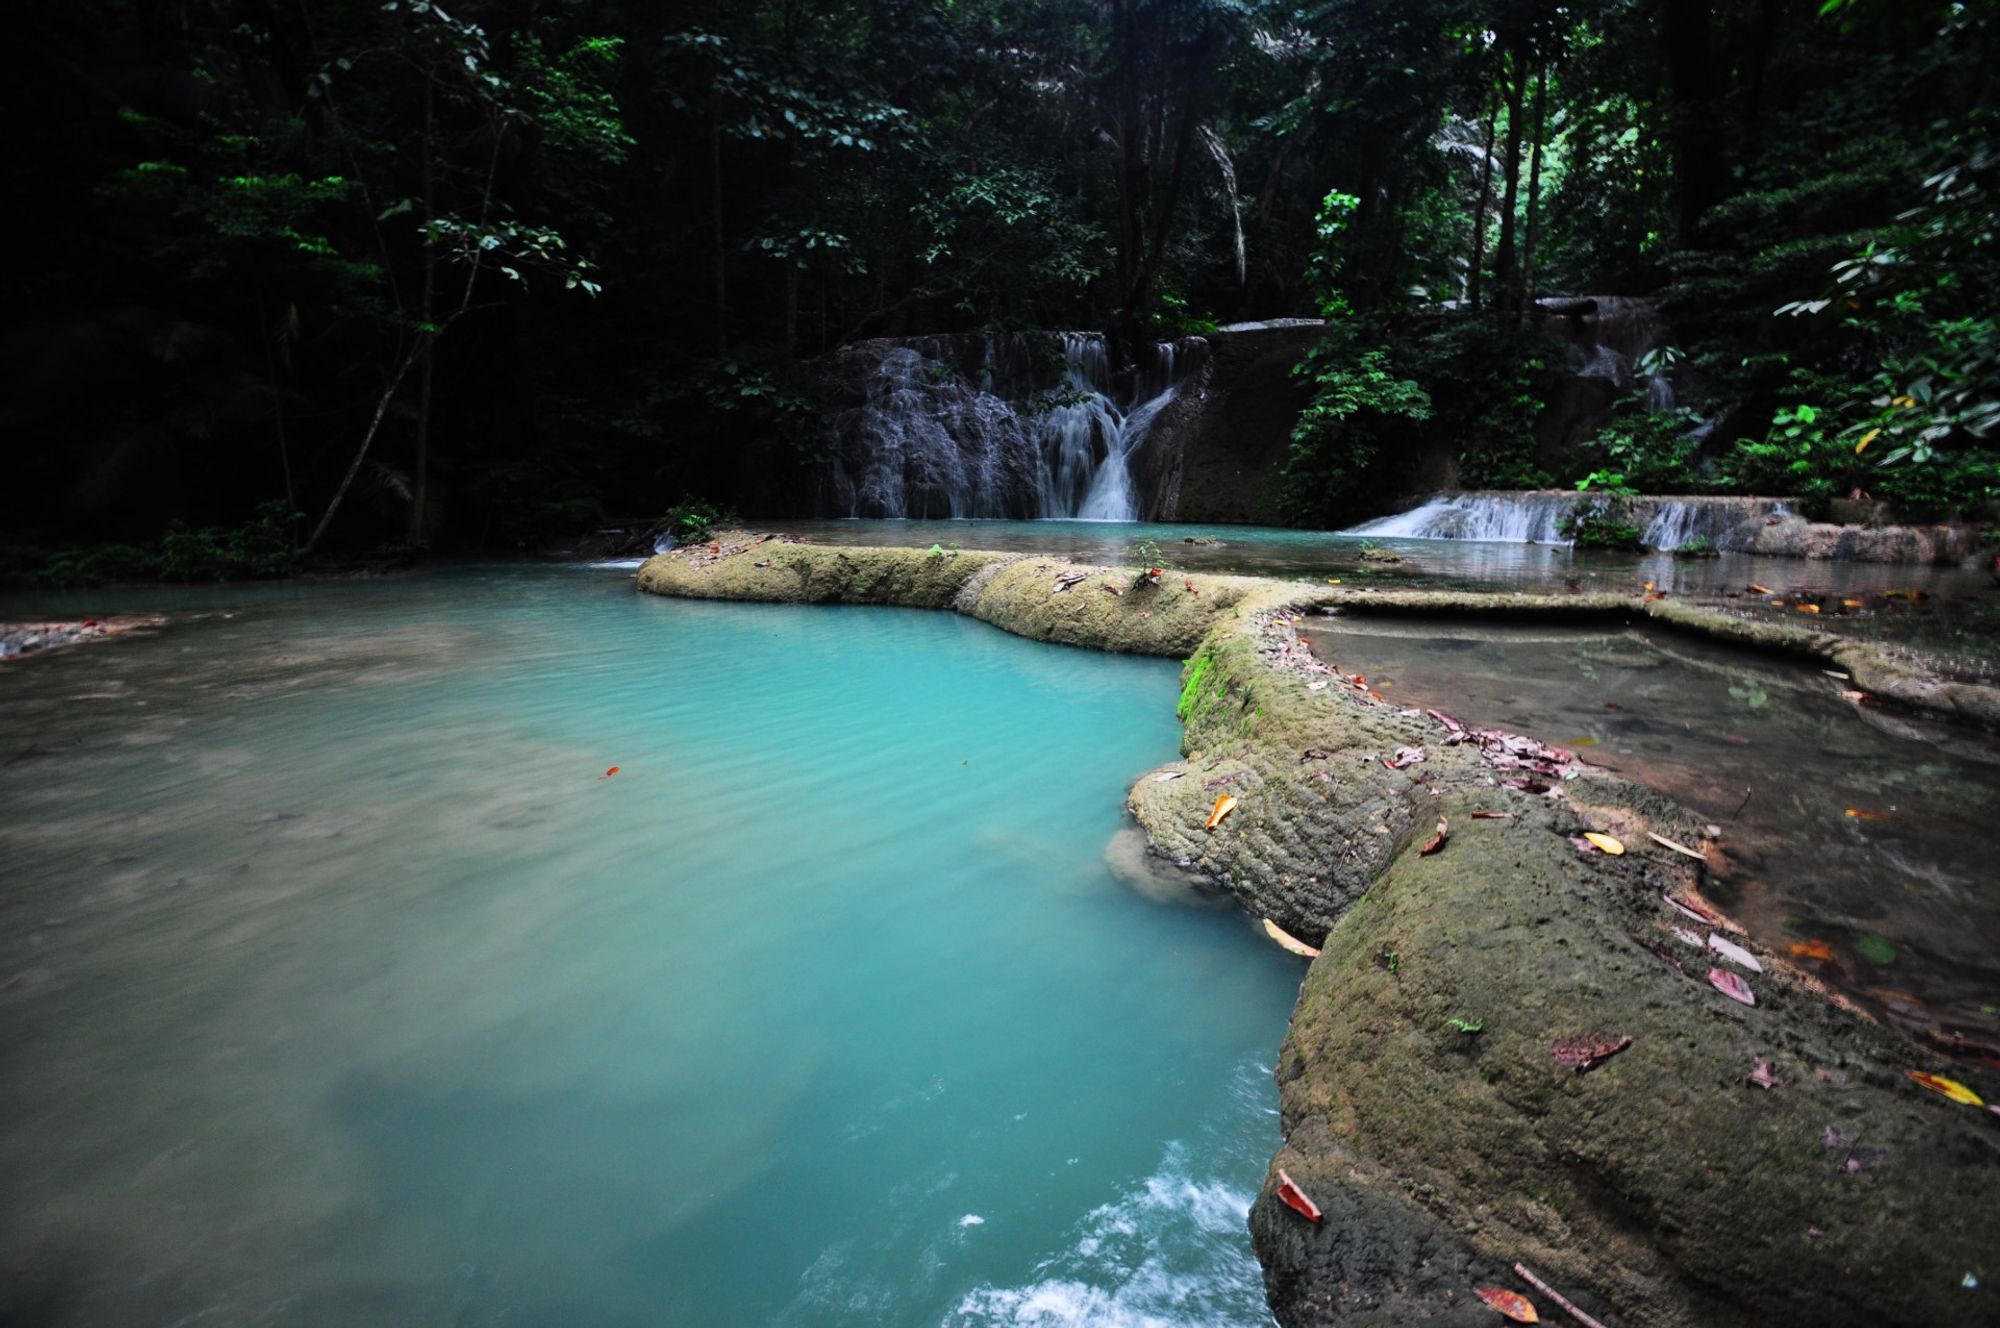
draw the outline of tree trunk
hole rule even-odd
[[[427,501],[427,479],[429,452],[429,428],[432,398],[434,358],[427,354],[423,359],[416,426],[415,452],[406,535],[408,542],[415,545],[424,539]],[[435,221],[435,192],[436,164],[431,148],[435,143],[434,84],[434,79],[426,82],[425,107],[424,217],[427,233]],[[427,330],[434,325],[437,257],[435,245],[427,242],[424,253],[424,272],[420,306],[420,325]]]
[[[308,553],[317,545],[340,507],[376,436],[394,396],[410,369],[428,350],[432,340],[428,334],[421,334],[397,367],[395,374],[379,396],[368,426],[346,473],[302,551]]]
[[[1516,250],[1516,217],[1520,182],[1521,134],[1526,83],[1526,61],[1517,51],[1511,55],[1507,99],[1509,126],[1505,158],[1505,181],[1500,218],[1500,232],[1496,247],[1494,271],[1496,306],[1504,313],[1518,310],[1520,300],[1518,256]]]
[[[1119,333],[1130,332],[1140,314],[1134,304],[1144,242],[1143,205],[1148,188],[1143,147],[1144,125],[1141,117],[1137,84],[1139,42],[1132,0],[1114,0],[1112,11],[1113,42],[1118,66],[1116,137],[1119,156],[1118,181],[1118,240],[1115,264],[1120,307],[1116,312]]]
[[[1688,244],[1703,215],[1716,199],[1726,175],[1714,63],[1711,51],[1711,9],[1708,0],[1665,0],[1663,31],[1670,105],[1670,140],[1673,146],[1677,192],[1677,235],[1682,245]]]
[[[286,501],[288,539],[296,542],[296,528],[288,522],[297,509],[293,476],[289,460],[289,450],[284,405],[284,389],[280,379],[274,346],[280,333],[266,323],[264,297],[260,290],[258,297],[258,323],[263,337],[267,376],[272,391],[274,437],[280,461]]]
[[[712,214],[715,309],[714,314],[717,355],[726,355],[728,344],[727,324],[728,308],[722,167],[722,141],[720,95],[718,90],[712,88],[710,100],[711,121],[710,138],[710,174]]]
[[[1498,116],[1497,92],[1489,92],[1485,125],[1487,129],[1482,157],[1480,187],[1473,220],[1473,245],[1471,267],[1468,279],[1467,299],[1475,312],[1481,308],[1486,231],[1486,212],[1490,201],[1493,158]]]
[[[1533,298],[1536,252],[1539,233],[1539,192],[1546,125],[1548,94],[1548,67],[1544,62],[1538,73],[1530,168],[1525,239],[1523,251],[1522,274],[1523,305]]]
[[[427,472],[435,355],[425,355],[421,364],[416,426],[416,457],[410,499],[410,510],[407,532],[409,542],[414,545],[420,543],[426,535],[427,491]]]

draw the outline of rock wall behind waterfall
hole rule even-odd
[[[1292,429],[1312,393],[1292,371],[1324,329],[1317,320],[1279,320],[1224,328],[1207,336],[1208,359],[1153,425],[1150,445],[1139,460],[1139,473],[1149,501],[1143,510],[1146,520],[1281,525],[1277,501]]]
[[[1205,361],[1206,347],[1198,337],[1141,347],[1135,371],[1114,373],[1103,338],[1085,332],[948,336],[855,342],[822,360],[818,384],[824,408],[808,508],[821,516],[941,518],[1066,518],[1132,520],[1156,504],[1142,460],[1151,451],[1153,426]]]

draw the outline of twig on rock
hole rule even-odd
[[[1606,1328],[1602,1323],[1583,1311],[1517,1261],[1513,1266],[1515,1272],[1587,1328]]]

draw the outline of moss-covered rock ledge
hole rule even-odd
[[[1703,828],[1659,795],[1595,771],[1511,788],[1473,742],[1451,745],[1445,720],[1387,703],[1310,655],[1293,630],[1300,614],[1338,606],[1382,611],[1653,612],[1660,602],[1412,593],[1371,596],[1257,578],[1170,574],[1154,585],[1125,570],[996,553],[818,547],[731,533],[709,547],[653,558],[638,573],[641,590],[705,598],[891,604],[954,609],[1026,636],[1092,648],[1185,656],[1183,758],[1137,780],[1130,804],[1157,852],[1202,872],[1324,953],[1311,964],[1277,1068],[1284,1141],[1250,1219],[1273,1307],[1282,1324],[1495,1324],[1472,1290],[1496,1284],[1528,1293],[1552,1323],[1564,1313],[1511,1271],[1519,1261],[1611,1328],[1639,1325],[1980,1324],[2000,1321],[2000,1117],[1917,1087],[1907,1070],[1942,1072],[2000,1100],[2000,1075],[1944,1063],[1847,1007],[1748,936],[1692,922],[1663,896],[1701,908],[1702,863],[1654,843],[1647,831],[1698,848]],[[1761,960],[1752,1008],[1721,995],[1706,974],[1729,963],[1675,933],[1729,935]],[[1632,1042],[1584,1074],[1558,1062],[1551,1044],[1580,1036]],[[1280,1167],[1325,1211],[1313,1225],[1276,1199]],[[1675,608],[1678,627],[1738,636],[1744,623]],[[1571,837],[1605,831],[1629,846],[1620,857],[1580,850]],[[1991,697],[1927,698],[1919,688],[1912,703],[1974,715]],[[1796,636],[1750,643],[1815,654],[1834,647]],[[1213,831],[1204,826],[1221,794],[1238,803]],[[1427,855],[1441,819],[1450,833]]]

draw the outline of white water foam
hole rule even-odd
[[[1226,1328],[1267,1326],[1261,1273],[1249,1247],[1246,1224],[1253,1193],[1216,1179],[1197,1179],[1189,1174],[1184,1147],[1170,1143],[1157,1171],[1118,1200],[1092,1210],[1075,1226],[1069,1248],[1037,1265],[1032,1279],[1020,1286],[979,1288],[966,1295],[945,1321],[946,1328]]]

